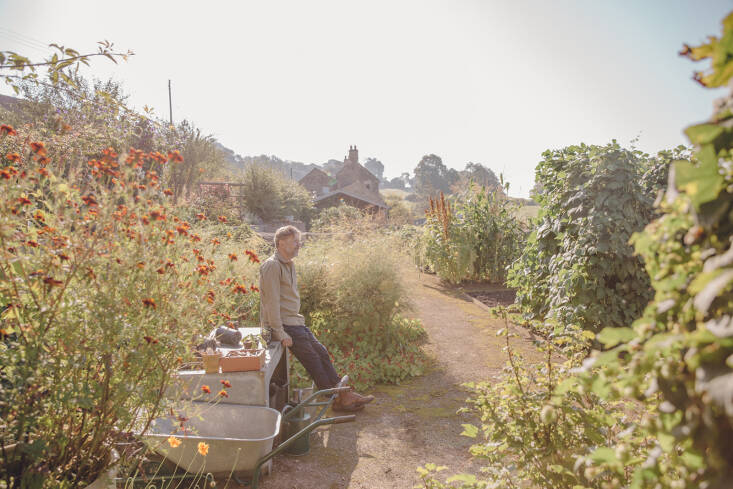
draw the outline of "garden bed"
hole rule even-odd
[[[516,291],[513,289],[493,288],[488,290],[466,290],[466,293],[489,307],[506,306],[514,304],[516,295]]]

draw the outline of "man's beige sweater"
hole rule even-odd
[[[297,280],[293,261],[286,261],[277,251],[276,253],[263,262],[260,268],[260,311],[261,325],[271,331],[273,340],[279,341],[291,337],[283,330],[283,325],[305,325],[305,317],[299,313],[300,307],[300,298],[297,285]]]

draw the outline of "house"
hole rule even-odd
[[[350,146],[348,156],[345,157],[343,166],[333,178],[320,169],[312,169],[300,182],[304,187],[313,193],[315,206],[320,209],[336,206],[342,203],[355,207],[376,212],[382,210],[386,211],[387,207],[379,192],[379,179],[358,162],[358,149],[354,146]]]

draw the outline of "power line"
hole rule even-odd
[[[6,34],[10,36],[16,40],[21,41],[27,44],[34,45],[39,48],[48,49],[49,43],[44,43],[44,42],[26,35],[17,32],[9,28],[0,26],[0,31],[5,31]]]

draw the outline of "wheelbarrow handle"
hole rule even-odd
[[[310,424],[280,444],[277,448],[260,458],[255,466],[251,488],[253,489],[257,489],[259,480],[260,470],[263,464],[278,454],[281,453],[301,437],[307,435],[316,428],[324,425],[351,422],[355,421],[356,415],[349,415],[331,418],[319,419]],[[291,412],[295,411],[295,407]]]
[[[345,416],[341,416],[323,419],[324,424],[337,424],[351,422],[355,421],[356,417],[356,415],[347,415]]]
[[[321,395],[332,395],[352,389],[348,386],[344,386],[321,390],[314,393],[296,406],[283,415],[282,422],[287,421],[291,417],[297,412],[310,405],[319,405],[326,406],[330,404],[330,399],[327,403],[310,404],[310,401]]]

